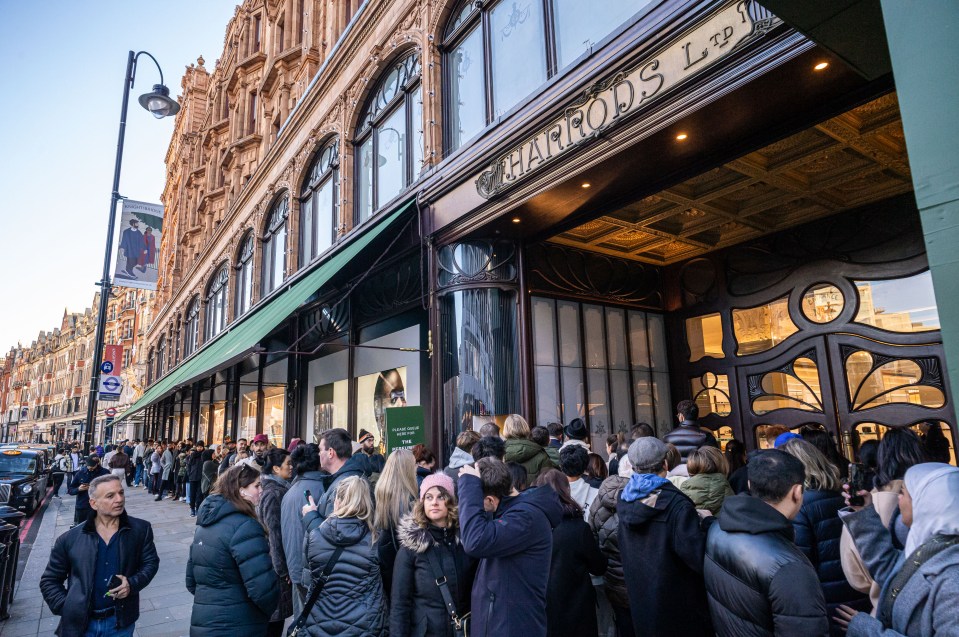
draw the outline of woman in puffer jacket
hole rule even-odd
[[[680,488],[693,502],[698,510],[707,510],[714,516],[718,514],[726,497],[735,495],[727,479],[728,464],[722,452],[718,448],[704,446],[690,452],[687,461],[687,469],[690,477],[681,484]]]
[[[627,455],[622,455],[617,466],[618,475],[610,475],[601,485],[590,509],[589,524],[598,541],[601,551],[608,557],[608,566],[604,576],[605,593],[613,609],[617,630],[619,637],[633,637],[634,631],[624,576],[623,564],[618,543],[618,523],[617,502],[633,471]]]
[[[388,632],[386,603],[372,521],[373,507],[369,486],[366,480],[358,476],[343,478],[336,486],[333,514],[309,532],[306,542],[307,566],[301,581],[307,581],[307,569],[314,585],[319,580],[337,548],[344,549],[334,565],[318,599],[310,612],[303,632],[311,637],[385,637]],[[304,515],[316,510],[315,506],[303,506]]]
[[[504,420],[503,435],[505,443],[505,451],[504,462],[515,462],[523,466],[527,473],[529,485],[533,484],[541,473],[556,467],[543,447],[530,439],[531,431],[527,421],[521,416],[517,414],[511,414]]]
[[[420,488],[420,495],[411,512],[404,517],[398,529],[400,548],[394,565],[390,614],[390,637],[426,636],[431,637],[453,637],[454,631],[452,616],[446,606],[442,592],[436,582],[434,567],[446,578],[446,586],[456,607],[457,618],[470,613],[470,600],[476,561],[468,556],[459,541],[458,516],[453,481],[444,473],[436,473],[425,478]]]
[[[197,515],[197,528],[190,550],[186,573],[186,586],[194,596],[190,633],[191,637],[231,637],[238,634],[262,637],[266,634],[268,622],[277,605],[277,579],[270,557],[266,530],[256,518],[255,507],[261,495],[260,473],[246,465],[230,469],[220,477],[210,496],[205,499]]]
[[[804,466],[805,476],[803,502],[800,511],[792,521],[795,534],[795,544],[809,559],[816,570],[827,606],[827,616],[834,617],[837,606],[844,604],[859,610],[869,611],[871,605],[867,596],[852,588],[846,578],[842,569],[840,546],[843,524],[838,514],[839,510],[845,507],[839,470],[816,447],[802,439],[792,438],[779,448],[800,460]],[[843,634],[836,623],[830,623],[831,634],[837,636]]]

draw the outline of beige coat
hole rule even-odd
[[[840,554],[843,571],[851,586],[858,591],[869,594],[872,605],[872,615],[875,616],[881,592],[881,584],[877,583],[870,575],[864,564],[847,527],[844,524],[840,542]],[[893,480],[880,491],[872,491],[873,505],[884,526],[888,527],[898,506],[898,496],[902,488],[903,480]]]

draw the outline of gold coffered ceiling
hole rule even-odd
[[[889,94],[613,212],[549,239],[553,242],[654,264],[668,264],[832,214],[910,191],[912,187],[896,94]]]

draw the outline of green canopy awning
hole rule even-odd
[[[116,421],[119,422],[135,414],[175,389],[210,373],[220,366],[241,356],[257,344],[330,280],[330,278],[353,259],[394,221],[413,205],[412,201],[376,223],[361,236],[318,265],[283,292],[260,307],[255,308],[238,320],[225,331],[195,354],[155,383]]]

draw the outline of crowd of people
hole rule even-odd
[[[890,429],[879,442],[864,443],[850,466],[829,434],[819,427],[774,431],[771,448],[747,452],[742,441],[728,440],[723,451],[713,434],[699,425],[697,404],[686,399],[677,406],[678,425],[660,439],[645,422],[606,440],[605,458],[592,450],[583,420],[532,427],[518,414],[459,435],[445,468],[425,445],[381,455],[372,434],[363,430],[355,442],[344,429],[327,430],[316,444],[294,439],[287,449],[273,447],[265,435],[207,448],[202,441],[140,442],[92,452],[68,483],[77,496],[79,528],[69,533],[90,533],[101,508],[97,481],[112,480],[149,489],[157,499],[189,503],[197,525],[186,570],[186,586],[194,596],[190,635],[282,635],[287,624],[298,635],[469,637],[473,635],[615,637],[690,635],[958,635],[959,619],[959,469],[943,461],[934,436],[921,438],[908,428]],[[42,589],[54,613],[62,613],[62,567],[51,568]],[[117,628],[132,612],[117,613]]]

